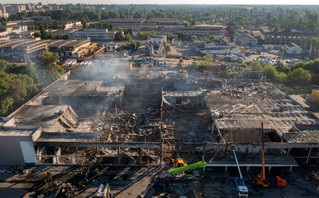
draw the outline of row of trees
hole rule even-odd
[[[121,50],[131,50],[133,52],[139,49],[141,45],[141,43],[142,42],[138,41],[134,43],[125,44],[121,46]]]
[[[318,54],[319,50],[319,40],[317,39],[309,39],[308,41],[307,39],[306,47],[309,51],[310,55],[314,55]]]
[[[5,115],[19,105],[37,93],[42,87],[46,86],[51,83],[59,77],[65,71],[59,66],[55,64],[58,58],[57,54],[46,51],[39,54],[39,62],[35,65],[30,62],[25,65],[10,64],[4,60],[0,60],[0,115]]]
[[[247,66],[247,70],[256,70],[263,71],[263,72],[267,77],[268,78],[275,82],[290,84],[299,85],[306,85],[311,83],[315,83],[318,84],[319,82],[319,59],[315,59],[315,60],[307,62],[299,62],[294,65],[290,67],[285,66],[283,63],[279,63],[275,66],[271,65],[264,65],[259,62],[255,61],[251,63]]]
[[[253,6],[252,9],[248,9],[238,6],[233,6],[229,7],[225,6],[190,6],[172,5],[168,6],[162,5],[161,6],[131,5],[121,6],[119,5],[108,7],[109,9],[102,10],[100,6],[92,6],[96,9],[89,9],[85,6],[77,5],[69,6],[62,6],[63,10],[55,10],[35,12],[25,12],[10,15],[9,20],[21,20],[23,16],[30,17],[35,16],[40,19],[44,18],[50,21],[54,20],[59,21],[64,21],[79,20],[85,23],[107,19],[122,18],[120,19],[137,18],[142,18],[146,19],[153,18],[177,18],[186,20],[185,26],[193,25],[197,22],[204,22],[208,24],[217,23],[224,25],[231,23],[235,23],[239,27],[249,28],[252,24],[258,27],[265,25],[275,28],[276,30],[285,29],[296,29],[312,31],[318,31],[319,25],[318,13],[313,7],[305,6],[297,9],[288,5],[286,10],[283,6],[277,7]]]
[[[0,60],[0,115],[6,114],[9,110],[13,108],[14,104],[18,104],[22,102],[29,97],[36,93],[38,89],[35,83],[39,81],[39,78],[35,71],[35,69],[31,63],[25,66],[19,66],[15,64],[8,66],[8,62],[4,61],[5,60]]]

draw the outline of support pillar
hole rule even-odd
[[[76,164],[79,164],[78,151],[76,147],[75,156]]]
[[[57,147],[55,151],[55,156],[53,158],[53,164],[59,164],[59,157],[61,154],[61,148],[59,147]]]
[[[120,151],[120,147],[117,148],[118,152],[118,164],[120,164],[121,158]]]
[[[309,160],[310,160],[312,148],[309,148],[308,156],[307,157],[306,164],[308,164]]]
[[[290,172],[292,172],[292,168],[294,167],[290,166]]]
[[[268,172],[270,172],[272,167],[270,165],[268,168]]]
[[[248,165],[247,167],[247,171],[249,171],[250,167]]]
[[[45,147],[43,146],[42,148],[38,147],[37,152],[38,163],[41,163],[42,157],[42,155],[45,151]]]
[[[226,143],[224,154],[225,156],[227,153],[228,144]]]
[[[287,155],[289,155],[291,151],[291,148],[288,148]]]
[[[141,160],[141,148],[139,148],[138,151],[139,156],[138,159],[138,164],[140,164]]]
[[[227,170],[227,166],[225,166],[225,173]]]

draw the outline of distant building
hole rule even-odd
[[[91,42],[95,42],[104,43],[111,41],[113,41],[115,37],[115,32],[113,31],[109,31],[106,29],[86,29],[82,31],[78,31],[69,33],[69,39],[75,39],[77,40],[89,38]]]
[[[180,19],[172,18],[152,18],[147,20],[147,23],[153,24],[157,24],[156,25],[158,28],[181,29],[185,27],[185,21]]]
[[[9,5],[5,5],[6,11],[6,12],[10,14],[14,14],[19,13],[27,9],[26,8],[26,7],[22,5],[16,4],[11,4]]]
[[[66,29],[68,30],[62,29],[58,29],[56,30],[52,30],[51,32],[56,35],[57,35],[58,38],[62,38],[64,36],[69,36],[69,34],[76,31],[77,30],[71,29]]]
[[[38,58],[39,53],[43,51],[47,48],[48,44],[48,40],[28,39],[11,39],[9,40],[0,42],[0,59],[4,59],[10,62],[17,62],[17,63],[21,62],[25,62],[29,60],[29,59],[33,60],[37,58]]]
[[[246,33],[242,31],[236,31],[235,39],[235,43],[238,45],[243,46],[254,46],[258,45],[258,43],[257,39],[249,34]]]
[[[212,54],[216,55],[233,54],[239,54],[240,52],[240,51],[237,45],[229,42],[229,41],[225,39],[221,39],[215,42],[207,41],[194,41],[194,44],[196,51],[202,54]]]
[[[69,22],[65,24],[65,28],[64,29],[66,30],[76,28],[82,27],[82,25],[81,21],[76,21],[78,22]]]
[[[217,38],[220,37],[224,37],[225,33],[225,28],[224,26],[214,25],[198,25],[196,26],[188,27],[181,30],[184,36],[193,37],[191,36],[201,37],[205,37],[209,38],[211,35],[215,35]]]
[[[84,39],[80,40],[58,40],[53,43],[52,42],[49,46],[49,51],[56,53],[58,53],[60,58],[63,60],[71,58],[80,58],[83,56],[87,53],[85,49],[91,45],[91,43],[89,39]]]
[[[302,54],[302,48],[296,44],[294,43],[289,43],[285,45],[285,51],[287,54],[294,55],[298,55]]]
[[[54,10],[60,10],[60,9],[59,5],[55,4],[53,4],[51,6],[53,11]]]
[[[12,27],[12,31],[10,32],[15,32],[17,34],[21,34],[19,33],[28,31],[28,27],[24,25],[16,25]]]
[[[308,39],[319,39],[319,35],[314,33],[307,33],[289,32],[270,32],[265,35],[265,44],[286,45],[284,44],[293,43],[294,43],[302,47],[304,47],[306,44]]]
[[[101,22],[105,22],[113,25],[114,29],[121,28],[125,30],[132,28],[134,30],[139,30],[143,28],[145,27],[143,26],[148,26],[155,29],[156,25],[155,23],[150,25],[145,23],[146,20],[144,19],[106,19],[108,20],[104,20]]]
[[[116,43],[111,43],[107,45],[106,50],[108,52],[114,52],[117,48],[118,50],[119,45]]]
[[[7,27],[5,30],[0,32],[0,37],[4,37],[8,35],[12,32],[12,27]]]
[[[263,49],[268,50],[273,50],[274,49],[274,45],[270,44],[264,44],[262,45]]]
[[[240,52],[239,48],[235,45],[232,45],[228,46],[215,46],[205,47],[204,49],[200,49],[199,52],[202,54],[214,54],[218,55],[233,54],[239,54]]]
[[[6,6],[2,4],[0,4],[0,9],[2,12],[2,14],[6,13]]]
[[[251,32],[252,36],[254,36],[256,38],[263,38],[264,36],[261,32],[260,30],[254,30],[252,31]]]
[[[157,45],[161,45],[159,44],[166,42],[167,44],[167,35],[150,35],[148,38],[148,44],[150,45],[154,44]]]

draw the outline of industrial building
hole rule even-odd
[[[204,37],[208,38],[213,35],[217,37],[218,38],[223,38],[225,35],[225,28],[224,26],[214,25],[194,25],[196,26],[187,27],[181,30],[182,34],[188,37]]]
[[[148,44],[151,45],[159,45],[163,43],[167,43],[167,35],[152,35],[148,36]]]
[[[93,47],[96,46],[96,42],[92,47],[90,40],[88,39],[84,39],[80,40],[59,40],[53,43],[48,46],[48,50],[55,53],[58,53],[61,60],[63,60],[71,58],[80,58],[88,54],[90,51],[94,49]]]
[[[0,41],[0,59],[4,59],[9,61],[18,63],[22,62],[26,62],[28,60],[33,60],[37,58],[38,54],[47,49],[48,43],[51,42],[47,40],[31,39],[9,39],[11,40]]]
[[[302,54],[303,50],[301,47],[294,43],[289,43],[285,45],[285,52],[290,55],[298,55]]]
[[[284,45],[290,43],[294,43],[302,47],[305,47],[308,39],[318,39],[319,37],[317,34],[313,33],[309,33],[293,32],[269,32],[265,34],[265,44]]]
[[[237,31],[235,37],[235,42],[237,45],[244,46],[257,46],[258,44],[258,43],[257,39],[253,36],[250,36],[252,35],[246,33],[246,32],[241,31]]]
[[[82,31],[78,31],[70,32],[69,34],[69,38],[72,39],[78,40],[85,39],[89,38],[91,42],[108,43],[106,42],[113,41],[115,37],[115,31],[109,31],[106,29],[85,29]]]

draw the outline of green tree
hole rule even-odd
[[[29,96],[32,95],[38,91],[37,87],[34,84],[33,79],[26,75],[20,74],[10,74],[3,72],[5,71],[0,71],[0,114],[3,115],[7,113],[10,109],[12,109],[14,103],[18,103],[24,100]]]
[[[234,29],[231,29],[230,34],[230,41],[233,42],[234,42],[235,35],[236,33]]]
[[[283,63],[279,62],[276,67],[276,69],[278,72],[282,72],[288,74],[290,70],[289,67],[285,66]]]
[[[54,29],[58,29],[59,28],[58,23],[57,21],[54,21],[52,27]]]
[[[290,72],[289,71],[288,78],[288,82],[292,84],[309,84],[311,81],[312,77],[310,72],[302,68],[298,68],[294,70]]]
[[[131,36],[133,34],[133,30],[134,29],[130,28],[129,27],[128,32]]]
[[[121,28],[118,28],[115,34],[115,39],[113,40],[118,41],[123,41],[125,39],[124,32]]]
[[[277,71],[275,67],[271,65],[265,65],[263,69],[263,72],[267,77],[268,78],[272,80],[276,80],[276,76],[278,72]]]
[[[215,35],[211,35],[209,38],[209,40],[214,41],[212,40],[216,40],[216,36]]]
[[[109,24],[108,29],[109,31],[113,31],[114,29],[113,24]]]
[[[58,61],[58,57],[59,57],[57,53],[53,53],[48,51],[44,51],[40,53],[39,58],[39,62],[44,70],[48,73],[56,73],[58,71],[58,67],[56,63]]]
[[[254,62],[250,63],[250,67],[252,67],[252,70],[257,71],[262,71],[263,67],[261,63],[258,61],[252,61]]]
[[[26,65],[20,65],[14,64],[8,67],[7,73],[14,74],[24,74],[30,77],[34,80],[35,83],[39,83],[39,77],[37,72],[35,68],[31,62],[27,62],[29,63]]]
[[[126,42],[127,41],[131,41],[132,39],[131,34],[129,33],[127,33],[125,37]]]
[[[41,37],[41,33],[39,32],[34,32],[33,36],[36,37]]]
[[[8,63],[8,62],[4,60],[0,60],[0,71],[5,71],[7,67]]]

